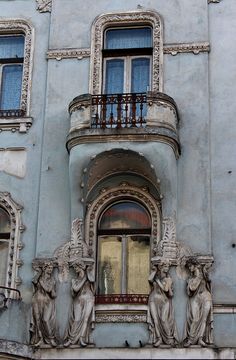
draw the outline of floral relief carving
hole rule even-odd
[[[109,13],[101,16],[96,19],[93,25],[92,34],[91,57],[91,72],[90,79],[91,77],[90,92],[92,94],[97,94],[101,92],[102,72],[102,57],[103,37],[103,33],[106,27],[110,26],[114,26],[127,24],[132,25],[144,24],[145,23],[151,25],[153,29],[153,55],[152,88],[153,91],[162,91],[162,75],[163,53],[162,26],[160,16],[156,12],[150,11],[134,11],[136,12],[116,13]]]
[[[27,115],[29,112],[30,95],[31,79],[32,68],[33,60],[32,55],[33,57],[33,48],[32,44],[34,32],[32,26],[27,22],[23,20],[17,20],[14,19],[10,20],[0,20],[0,33],[2,32],[6,33],[9,31],[15,33],[23,32],[25,36],[25,53],[23,67],[22,89],[21,96],[21,109],[25,111]]]

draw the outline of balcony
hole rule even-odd
[[[158,92],[149,92],[145,93],[106,94],[96,95],[85,94],[77,97],[69,104],[70,122],[70,130],[67,139],[67,147],[69,151],[74,146],[83,143],[115,141],[154,141],[167,142],[174,150],[177,158],[180,153],[180,146],[178,136],[178,111],[174,100],[166,94]]]

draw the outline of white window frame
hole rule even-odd
[[[135,28],[144,26],[145,27],[149,26],[152,27],[153,58],[152,63],[152,69],[151,74],[152,74],[150,86],[153,91],[163,92],[163,31],[162,20],[160,16],[157,12],[148,10],[144,11],[140,10],[138,11],[131,11],[119,13],[106,13],[96,18],[93,24],[92,29],[91,54],[90,59],[90,93],[95,95],[102,94],[103,84],[103,58],[102,53],[104,41],[104,36],[106,29],[116,27],[124,28],[131,27]]]
[[[131,89],[132,83],[131,84],[132,66],[132,61],[133,59],[146,58],[150,59],[149,80],[149,84],[151,84],[152,74],[152,56],[150,55],[131,55],[133,56],[127,55],[129,56],[123,56],[105,57],[103,60],[104,67],[103,76],[103,87],[102,92],[105,93],[106,77],[106,62],[109,60],[114,60],[119,59],[124,60],[124,68],[123,89],[123,93],[131,93]]]
[[[25,39],[24,49],[24,53],[23,72],[22,79],[21,98],[20,109],[24,111],[25,115],[22,117],[9,116],[6,111],[6,117],[3,112],[3,114],[0,118],[0,131],[9,130],[13,132],[18,131],[25,134],[32,124],[32,119],[30,116],[30,98],[32,77],[33,55],[34,34],[34,30],[31,24],[23,19],[8,19],[4,20],[0,20],[0,35],[6,36],[13,35],[11,36],[23,35]]]
[[[23,263],[20,259],[19,255],[20,250],[24,247],[20,239],[21,237],[21,233],[25,230],[25,226],[22,224],[21,217],[21,212],[23,207],[16,203],[12,198],[10,193],[6,192],[0,192],[0,207],[8,213],[10,220],[10,236],[9,243],[8,260],[8,264],[6,273],[6,277],[5,286],[13,289],[17,289],[17,288],[22,282],[21,278],[18,276],[18,272],[19,268]],[[15,291],[6,291],[6,295],[8,298],[19,299],[19,294]]]

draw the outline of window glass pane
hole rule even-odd
[[[2,110],[19,109],[20,107],[21,90],[22,82],[22,73],[23,67],[20,63],[16,65],[8,65],[3,67],[2,80],[1,98],[0,107]]]
[[[10,218],[8,214],[4,209],[0,208],[0,234],[3,233],[10,233]],[[0,238],[1,240],[1,236]]]
[[[151,226],[150,218],[146,210],[140,205],[136,203],[130,202],[121,202],[123,203],[118,203],[112,206],[107,210],[106,210],[101,219],[99,229],[105,230],[106,229],[149,229]]]
[[[149,237],[143,236],[127,236],[128,243],[127,254],[127,290],[129,294],[148,294],[150,290],[148,281],[149,273],[149,246],[150,244]]]
[[[5,286],[6,278],[7,267],[8,257],[8,250],[9,246],[8,241],[4,241],[0,240],[0,285]]]
[[[24,57],[24,36],[0,36],[0,58],[4,59],[7,58],[20,58]]]
[[[121,294],[121,279],[122,267],[121,263],[122,259],[122,241],[121,237],[111,236],[105,236],[103,237],[99,237],[98,241],[98,245],[99,249],[98,250],[99,255],[98,268],[99,279],[98,280],[98,294]]]
[[[124,60],[120,59],[115,59],[111,60],[107,60],[106,63],[106,76],[105,89],[105,93],[109,94],[122,93],[123,93],[124,75]]]
[[[137,48],[141,48],[152,47],[152,32],[151,28],[147,27],[146,28],[120,29],[116,29],[108,30],[106,33],[105,49],[116,49]]]
[[[142,92],[146,92],[150,84],[149,82],[150,80],[150,58],[136,58],[132,60],[131,83],[131,92],[136,93]]]

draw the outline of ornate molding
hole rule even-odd
[[[176,240],[176,225],[174,219],[169,217],[170,218],[163,218],[162,223],[163,230],[162,231],[163,235],[162,239],[157,246],[156,251],[157,255],[158,253],[158,258],[161,257],[166,260],[167,260],[174,265],[176,265],[178,261],[179,257],[179,245],[177,241]],[[151,262],[155,263],[155,258],[153,258]]]
[[[70,263],[76,260],[77,261],[84,264],[94,264],[94,259],[90,256],[91,252],[87,244],[84,240],[83,227],[83,220],[78,218],[73,220],[71,230],[71,239],[67,242],[55,250],[54,255],[57,258],[59,274],[59,281],[63,281],[67,280],[69,269]]]
[[[9,19],[7,20],[0,20],[0,34],[3,33],[5,34],[10,33],[24,33],[25,37],[25,53],[23,67],[22,89],[21,92],[21,107],[20,105],[21,110],[25,111],[27,117],[29,113],[30,95],[31,79],[33,60],[33,42],[34,32],[33,27],[29,23],[24,20],[18,19]],[[24,122],[25,124],[29,121],[25,120]],[[9,122],[9,118],[5,122]],[[2,126],[0,123],[0,129]]]
[[[38,11],[42,13],[47,12],[51,12],[52,6],[52,0],[36,0],[37,7],[36,8]]]
[[[47,52],[47,59],[54,59],[58,61],[62,60],[63,59],[72,59],[74,58],[80,60],[87,57],[90,57],[90,49],[88,48],[82,48],[78,49],[68,48],[69,49],[63,48],[65,49],[49,49]]]
[[[126,12],[124,13],[110,13],[104,14],[95,19],[92,29],[91,61],[90,86],[90,94],[97,94],[101,93],[102,75],[102,59],[103,37],[105,28],[109,26],[123,26],[128,24],[131,25],[144,24],[151,25],[153,29],[153,52],[152,91],[162,91],[162,75],[163,53],[163,47],[162,24],[159,14],[153,11],[141,11]]]
[[[120,313],[97,313],[96,311],[96,323],[146,323],[147,319],[147,318],[146,314],[142,314],[132,313],[128,314]]]
[[[88,209],[85,222],[85,238],[89,248],[90,255],[96,260],[96,253],[97,245],[96,247],[97,237],[97,225],[98,219],[102,211],[111,203],[120,199],[130,198],[135,199],[149,210],[152,221],[150,241],[151,256],[157,256],[156,250],[161,236],[160,225],[161,209],[160,211],[161,204],[160,200],[155,200],[149,193],[147,187],[138,187],[130,184],[126,182],[122,182],[119,186],[112,188],[105,188],[101,189],[100,194],[93,202],[88,204]]]
[[[10,193],[6,192],[0,192],[0,206],[9,214],[11,227],[9,248],[8,257],[8,265],[6,277],[6,286],[13,288],[15,288],[22,283],[21,279],[17,276],[19,267],[24,263],[19,258],[19,251],[24,247],[20,240],[21,233],[25,230],[25,226],[21,223],[21,212],[23,207],[17,204],[11,197]],[[8,297],[12,298],[16,298],[18,296],[16,292],[11,291]]]
[[[5,131],[9,131],[13,132],[13,133],[17,131],[20,133],[26,133],[32,125],[33,119],[30,117],[20,117],[16,118],[6,118],[0,119],[0,132]]]
[[[174,56],[180,53],[192,53],[195,55],[197,55],[202,52],[210,52],[210,46],[209,42],[202,42],[200,43],[189,43],[169,44],[165,44],[164,47],[164,54],[170,54],[173,56]]]
[[[219,3],[222,1],[220,0],[208,0],[208,4],[213,3]]]

